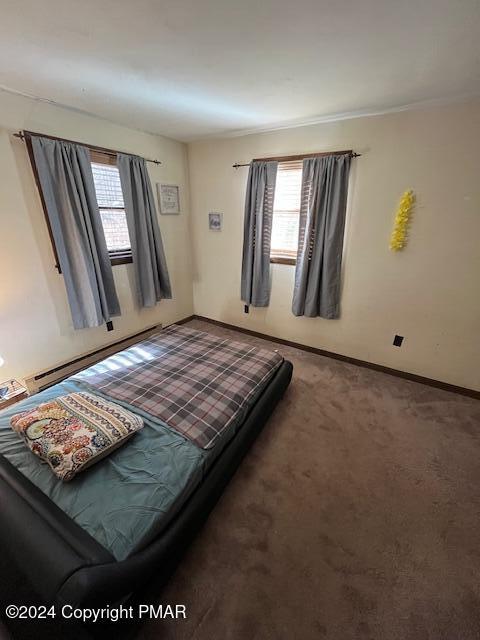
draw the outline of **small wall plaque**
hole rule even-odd
[[[208,213],[209,219],[209,229],[213,231],[220,231],[222,230],[223,218],[223,213],[213,212]]]
[[[164,215],[174,215],[180,213],[179,200],[179,187],[176,185],[163,184],[157,183],[157,190],[160,209],[160,213]]]

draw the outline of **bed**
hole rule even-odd
[[[278,354],[174,324],[165,330],[0,413],[0,494],[2,521],[0,536],[4,552],[11,556],[32,587],[45,601],[82,606],[119,602],[135,591],[154,573],[156,586],[166,582],[186,547],[205,520],[232,475],[288,386],[292,375],[292,365]],[[10,427],[11,416],[66,393],[91,391],[143,417],[144,427],[129,442],[69,482],[60,482],[47,466],[33,455]],[[8,576],[3,576],[3,584],[8,584]]]

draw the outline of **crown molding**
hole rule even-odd
[[[146,135],[162,138],[187,145],[187,141],[181,139],[173,138],[165,134],[159,133],[125,124],[117,120],[111,120],[105,117],[81,108],[68,105],[55,100],[39,96],[5,86],[0,84],[0,93],[4,93],[25,98],[35,102],[43,103],[64,110],[86,117],[105,122],[111,125]]]
[[[464,94],[453,97],[432,99],[396,106],[378,109],[364,109],[346,112],[325,115],[321,115],[310,118],[285,121],[247,129],[228,130],[200,138],[197,138],[193,141],[199,141],[204,139],[219,138],[231,138],[290,129],[330,123],[345,120],[379,116],[403,112],[446,106],[453,104],[463,103],[480,99],[480,92]]]
[[[379,116],[408,111],[419,110],[451,105],[480,99],[480,92],[469,93],[447,98],[438,98],[415,102],[402,105],[377,109],[371,108],[324,115],[320,115],[309,118],[288,120],[250,128],[230,129],[206,135],[194,136],[188,139],[182,139],[172,138],[168,135],[136,127],[128,126],[118,121],[109,119],[86,110],[5,86],[0,84],[0,92],[20,96],[37,102],[44,103],[84,116],[107,122],[114,125],[153,136],[169,139],[186,144],[217,138],[232,138],[316,125],[361,118]]]

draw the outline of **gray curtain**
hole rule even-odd
[[[339,307],[342,255],[349,172],[351,159],[348,154],[304,159],[303,167],[299,239],[292,310],[295,316],[321,317],[332,319],[339,317]]]
[[[86,147],[61,141],[32,136],[31,140],[35,163],[67,293],[75,329],[99,326],[114,316],[120,314],[120,308],[115,288],[110,260],[105,239],[96,197],[89,155]]]
[[[249,305],[260,307],[268,306],[270,295],[270,253],[273,207],[278,162],[252,162],[249,171],[246,194],[244,222],[244,238],[241,283],[241,299]]]
[[[152,307],[162,299],[172,297],[171,287],[169,277],[151,185],[144,158],[119,153],[117,163],[119,169],[132,252],[139,302],[142,307]]]

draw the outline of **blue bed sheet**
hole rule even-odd
[[[124,559],[161,531],[178,511],[205,473],[214,453],[199,448],[169,428],[144,416],[144,428],[120,448],[67,483],[59,481],[47,465],[29,451],[21,439],[10,427],[10,418],[14,414],[61,395],[83,389],[72,381],[65,381],[0,412],[0,452],[59,507],[101,544],[118,560]]]

